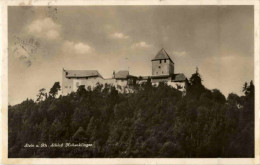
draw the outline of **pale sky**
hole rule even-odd
[[[62,68],[69,69],[81,69],[98,70],[103,77],[107,78],[111,77],[113,71],[129,69],[131,75],[144,76],[151,75],[151,60],[161,48],[165,49],[171,57],[175,64],[175,73],[184,73],[188,79],[198,66],[205,86],[210,89],[219,89],[226,96],[232,92],[241,95],[243,83],[254,79],[254,25],[253,6],[88,6],[83,7],[8,7],[8,14],[8,63],[9,105],[19,103],[27,98],[35,99],[40,88],[46,88],[48,92],[50,88],[56,81],[61,82]]]

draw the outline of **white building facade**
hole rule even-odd
[[[188,81],[184,74],[180,73],[174,74],[174,63],[168,54],[164,49],[161,49],[152,60],[152,75],[143,77],[141,76],[137,77],[129,74],[129,71],[125,71],[123,70],[116,73],[114,71],[112,78],[104,79],[101,75],[97,70],[68,70],[62,69],[62,95],[66,95],[72,92],[76,92],[79,86],[83,86],[87,89],[89,88],[93,89],[97,84],[101,84],[105,85],[105,84],[113,86],[120,92],[124,93],[125,91],[126,93],[134,91],[130,88],[137,84],[144,83],[150,78],[153,85],[157,85],[161,82],[164,82],[173,87],[185,93]]]

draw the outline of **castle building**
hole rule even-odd
[[[62,75],[62,95],[66,95],[74,91],[74,92],[77,91],[78,87],[82,85],[83,85],[86,87],[90,86],[91,87],[95,86],[97,83],[102,81],[103,79],[103,78],[99,73],[97,70],[64,70],[63,68]]]
[[[167,53],[164,49],[161,49],[157,54],[151,61],[152,61],[152,76],[156,76],[169,75],[174,74],[174,63]]]
[[[160,82],[166,82],[167,84],[172,86],[180,90],[185,91],[186,89],[187,84],[188,80],[187,79],[183,73],[175,73],[174,67],[174,63],[173,61],[165,50],[162,48],[151,61],[152,61],[152,74],[151,79],[153,84],[157,84]]]
[[[93,89],[98,84],[106,85],[104,84],[115,86],[118,91],[119,89],[119,92],[127,92],[131,91],[128,88],[136,84],[137,77],[134,76],[129,74],[129,71],[125,71],[123,70],[116,73],[114,73],[112,78],[104,79],[101,75],[97,70],[67,70],[63,69],[62,74],[62,95],[66,95],[72,92],[76,92],[79,86],[83,86],[87,89],[89,88]]]
[[[62,95],[66,95],[77,90],[79,86],[85,86],[86,89],[91,88],[93,89],[97,84],[101,84],[105,85],[106,84],[111,85],[116,87],[119,92],[132,92],[131,87],[137,84],[145,83],[150,78],[153,85],[157,85],[161,82],[164,82],[171,86],[184,92],[186,91],[187,79],[184,74],[180,73],[175,74],[174,69],[174,63],[168,54],[164,49],[161,49],[152,60],[152,76],[141,76],[137,77],[129,74],[129,71],[123,70],[117,72],[117,73],[113,72],[113,77],[105,80],[97,70],[68,70],[62,69]]]

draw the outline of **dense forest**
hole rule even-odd
[[[209,90],[202,83],[202,79],[199,73],[195,72],[191,77],[185,94],[161,82],[158,86],[153,86],[149,80],[146,84],[135,86],[135,92],[126,94],[120,93],[112,86],[104,85],[97,85],[96,88],[87,90],[80,86],[77,91],[66,96],[56,96],[60,88],[59,82],[56,82],[48,93],[44,89],[40,89],[39,94],[36,101],[28,99],[17,105],[9,106],[8,113],[8,158],[28,158],[47,157],[78,158],[82,157],[87,158],[140,158],[195,158],[228,157],[254,157],[254,85],[252,81],[240,86],[245,95],[239,96],[231,92],[227,98],[217,89]],[[63,143],[88,144],[93,144],[87,147],[50,147],[54,143],[59,144]],[[42,147],[26,147],[26,144],[36,146],[37,144]]]

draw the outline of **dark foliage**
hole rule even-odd
[[[50,90],[49,92],[50,96],[55,97],[58,93],[58,92],[61,88],[60,83],[59,82],[55,82],[53,86]]]
[[[197,72],[192,76],[185,96],[178,90],[162,83],[157,87],[152,86],[149,80],[145,85],[136,87],[136,92],[129,94],[120,94],[114,87],[98,85],[94,90],[87,90],[83,87],[79,87],[78,91],[65,96],[54,98],[60,88],[58,83],[54,85],[50,92],[51,97],[42,97],[44,90],[41,90],[36,103],[32,100],[27,100],[18,105],[9,106],[8,121],[8,157],[15,157],[119,157],[136,158],[141,157],[145,158],[152,157],[190,157],[254,157],[254,87],[253,82],[243,88],[245,95],[241,96],[231,93],[226,99],[222,93],[218,90],[208,90],[202,84],[200,74]],[[45,148],[25,148],[24,144],[38,144],[45,143],[49,145],[52,143],[88,143],[94,145],[86,148],[82,147],[70,148],[63,147],[59,148],[53,148],[49,147]]]

